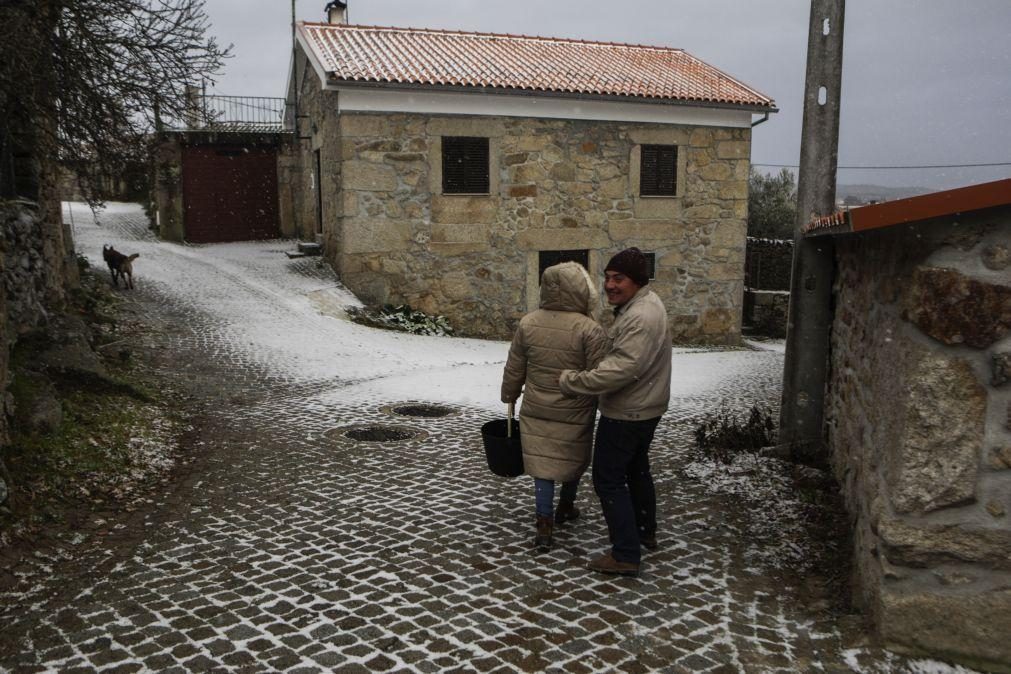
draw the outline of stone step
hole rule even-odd
[[[299,241],[297,247],[299,252],[306,256],[318,256],[322,255],[322,248],[321,244],[312,242],[303,242]]]

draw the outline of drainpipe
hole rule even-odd
[[[824,402],[828,368],[834,250],[830,237],[804,238],[801,228],[815,215],[834,213],[843,48],[843,27],[845,0],[812,0],[811,7],[803,124],[798,186],[798,209],[794,235],[794,248],[780,424],[780,443],[789,445],[794,459],[799,460],[814,452],[816,461],[826,459],[823,438]]]

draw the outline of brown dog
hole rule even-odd
[[[139,257],[139,254],[125,255],[116,251],[111,245],[103,246],[103,258],[106,262],[109,268],[113,284],[118,288],[118,280],[121,276],[124,281],[124,286],[129,289],[134,289],[132,277],[132,264],[135,259]]]

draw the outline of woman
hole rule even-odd
[[[596,414],[596,398],[589,396],[566,398],[559,391],[558,381],[561,371],[566,369],[585,370],[594,368],[608,349],[606,334],[591,316],[597,301],[597,293],[586,270],[579,263],[567,262],[547,268],[542,275],[539,309],[523,317],[513,339],[503,377],[501,396],[503,402],[512,403],[524,393],[519,418],[525,472],[535,478],[536,536],[534,545],[541,550],[551,549],[554,523],[577,519],[579,512],[574,503],[579,479],[590,463],[594,421]],[[553,506],[555,481],[563,482],[557,512]]]

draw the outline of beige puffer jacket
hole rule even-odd
[[[592,396],[564,397],[557,384],[560,372],[565,369],[592,370],[609,349],[605,332],[590,316],[597,301],[596,291],[585,269],[576,262],[567,262],[547,268],[542,276],[540,308],[523,317],[512,342],[503,377],[501,396],[503,402],[513,402],[523,393],[520,422],[525,472],[534,477],[559,481],[570,481],[579,478],[590,462],[597,399]]]

